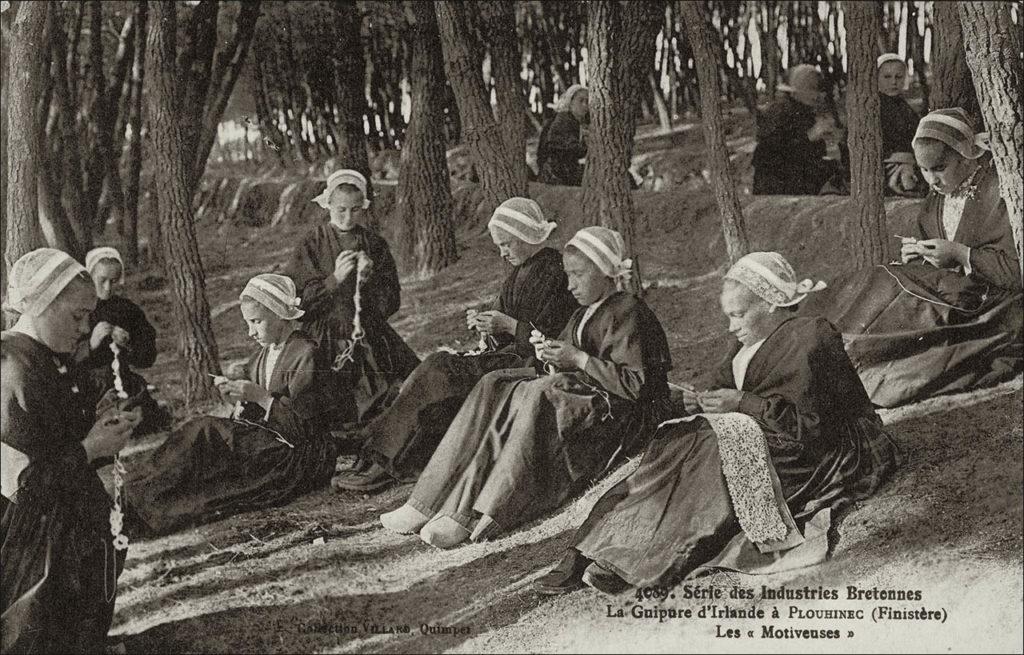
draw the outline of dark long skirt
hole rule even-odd
[[[804,311],[822,313],[842,332],[848,353],[874,405],[892,407],[932,395],[962,391],[992,385],[1010,378],[1021,369],[1024,358],[1022,294],[967,280],[961,273],[919,264],[900,266],[877,266],[860,270],[833,286],[834,291],[814,300]]]
[[[313,436],[300,440],[292,435],[278,436],[269,427],[218,417],[200,417],[186,424],[181,431],[170,435],[145,464],[139,462],[129,466],[129,480],[126,484],[127,501],[134,512],[154,534],[160,534],[242,512],[282,505],[297,496],[327,483],[333,471],[336,453],[331,442],[325,438]],[[288,440],[292,447],[280,440]]]
[[[468,356],[439,352],[430,355],[413,371],[403,384],[398,396],[390,407],[368,424],[364,430],[366,454],[397,477],[420,471],[425,466],[476,383],[486,374],[499,369],[520,366],[523,360],[513,352],[499,352]]]
[[[14,503],[0,497],[2,552],[2,649],[2,653],[86,653],[103,652],[114,609],[117,579],[123,567],[125,551],[117,552],[112,547],[109,525],[110,500],[97,477],[83,459],[79,462],[68,462],[69,466],[51,468],[46,472],[26,473],[27,478]]]

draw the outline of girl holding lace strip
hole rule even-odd
[[[643,301],[623,290],[632,263],[625,257],[622,236],[602,226],[580,230],[566,245],[563,260],[570,290],[580,305],[556,341],[535,333],[532,340],[545,372],[532,368],[505,369],[486,374],[467,398],[404,506],[381,517],[382,525],[395,532],[419,535],[425,542],[440,548],[452,547],[469,539],[479,541],[507,531],[561,506],[628,455],[641,451],[668,407],[667,373],[672,364],[665,334],[657,318]]]
[[[244,511],[282,505],[300,494],[328,483],[337,456],[329,431],[339,426],[338,399],[328,394],[321,380],[328,367],[319,360],[315,341],[299,329],[297,320],[304,315],[293,282],[284,275],[260,274],[249,280],[240,297],[242,315],[260,349],[248,360],[248,378],[231,380],[221,376],[215,381],[224,399],[237,403],[231,418],[204,416],[192,420],[167,438],[148,461],[130,465],[126,494],[131,509],[152,533],[162,533]]]
[[[987,154],[987,134],[975,134],[968,116],[961,108],[934,110],[920,121],[913,143],[915,159],[932,192],[923,202],[912,234],[902,238],[901,261],[859,270],[832,283],[834,291],[816,299],[807,311],[827,317],[843,334],[849,354],[874,404],[890,408],[936,394],[957,392],[987,386],[1012,378],[1024,365],[1022,282],[1018,258],[1005,202],[1000,198],[999,181],[992,159]]]
[[[136,399],[136,404],[142,409],[143,420],[134,435],[140,435],[169,428],[171,421],[170,413],[158,404],[149,393],[147,380],[135,370],[150,368],[157,358],[156,331],[138,305],[117,291],[123,282],[125,269],[122,257],[115,248],[106,246],[90,249],[85,258],[85,266],[94,283],[98,300],[96,308],[90,318],[91,333],[89,339],[82,341],[73,355],[83,375],[84,391],[97,401],[114,386],[111,364],[114,356],[111,347],[112,343],[117,345],[121,376],[125,392]]]
[[[357,405],[348,421],[368,422],[391,403],[403,381],[419,363],[417,356],[386,320],[399,310],[401,290],[396,265],[387,242],[363,224],[365,212],[370,206],[365,178],[356,171],[344,168],[329,175],[323,192],[312,200],[329,212],[330,221],[309,231],[296,247],[286,270],[297,286],[304,308],[303,329],[316,340],[329,367],[336,373],[330,378],[340,396],[352,395]]]
[[[658,430],[636,471],[608,491],[595,505],[566,557],[535,585],[542,593],[563,593],[586,584],[611,594],[635,585],[673,584],[702,568],[728,568],[751,573],[776,571],[821,562],[826,556],[830,512],[872,494],[886,479],[897,463],[897,454],[844,351],[840,336],[825,319],[799,316],[789,309],[824,285],[797,281],[789,264],[780,254],[760,252],[746,255],[730,269],[722,286],[721,305],[736,341],[707,392],[684,386],[685,419],[668,421]]]
[[[19,316],[14,326],[0,335],[0,541],[0,634],[3,652],[104,652],[114,609],[117,579],[123,566],[125,551],[114,549],[111,527],[111,501],[95,469],[111,462],[142,418],[139,409],[127,411],[108,394],[98,408],[77,385],[71,354],[79,341],[90,333],[89,316],[96,304],[96,294],[87,271],[64,252],[43,247],[23,255],[10,270],[5,308]]]

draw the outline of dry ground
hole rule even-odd
[[[279,509],[241,515],[167,537],[132,544],[121,585],[114,631],[131,652],[562,651],[819,650],[821,642],[760,640],[761,621],[608,619],[608,603],[629,613],[633,598],[608,599],[588,589],[555,599],[533,594],[529,584],[558,558],[599,493],[628,472],[631,462],[563,511],[494,542],[441,552],[417,540],[384,532],[377,515],[401,505],[411,485],[371,497],[320,491]],[[946,623],[779,619],[777,627],[842,627],[844,639],[824,646],[836,650],[1021,650],[1022,549],[1022,393],[1020,379],[995,389],[941,398],[883,414],[906,456],[906,464],[880,494],[841,517],[831,561],[812,569],[757,578],[719,575],[697,581],[702,587],[822,586],[844,590],[846,586],[922,589],[922,601],[892,605],[947,610]],[[637,195],[645,280],[655,284],[646,297],[666,327],[675,363],[674,382],[702,376],[727,346],[716,304],[724,250],[708,194],[678,192]],[[403,307],[391,322],[422,356],[442,344],[471,343],[462,323],[463,309],[490,301],[499,285],[492,249],[483,235],[463,233],[461,261],[429,282],[404,281]],[[279,269],[302,226],[279,225],[267,228],[201,226],[200,235],[222,360],[245,357],[250,350],[234,300],[249,275]],[[843,269],[845,256],[844,201],[812,199],[748,205],[754,246],[781,248],[801,270],[827,277]],[[159,330],[161,355],[147,376],[182,419],[172,316],[164,280],[151,274],[131,277],[129,292],[141,301]],[[581,222],[571,191],[536,187],[533,194],[551,214],[568,225]],[[754,639],[730,640],[713,636],[718,625],[757,631]],[[871,608],[882,603],[797,603],[804,608]],[[423,625],[462,627],[464,634],[422,634]],[[662,606],[697,609],[708,602],[677,597]],[[133,444],[134,456],[142,456],[163,434]],[[756,602],[786,612],[791,602]],[[396,628],[400,634],[376,634],[371,626]],[[751,602],[732,601],[733,607],[750,607]]]

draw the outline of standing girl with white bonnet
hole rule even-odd
[[[539,137],[537,155],[538,178],[542,183],[571,186],[579,186],[582,182],[584,167],[579,160],[586,157],[587,147],[583,128],[589,121],[589,95],[586,87],[579,84],[572,84],[560,97],[554,107],[555,115],[544,127]]]
[[[325,359],[334,373],[332,381],[338,395],[355,397],[356,408],[349,420],[363,422],[372,419],[392,401],[402,382],[419,362],[415,354],[386,320],[399,310],[401,290],[396,265],[387,242],[365,225],[369,206],[366,178],[356,170],[344,169],[332,173],[327,179],[324,190],[312,200],[328,212],[329,221],[310,230],[295,247],[286,270],[297,286],[304,307],[303,328],[317,341]]]
[[[148,383],[136,370],[150,368],[155,362],[157,354],[155,329],[139,306],[120,292],[124,282],[125,266],[119,251],[112,247],[104,246],[91,249],[85,257],[85,267],[92,279],[98,300],[97,305],[90,318],[90,337],[80,343],[74,354],[75,359],[83,373],[85,390],[95,402],[114,386],[112,360],[118,359],[118,371],[126,394],[137,398],[137,405],[142,409],[143,419],[135,434],[139,435],[170,428],[171,419],[169,412],[157,404],[148,391]]]
[[[633,587],[656,585],[669,587],[706,569],[725,568],[753,574],[820,563],[827,555],[827,535],[832,513],[872,494],[896,467],[898,456],[843,349],[842,338],[824,318],[798,316],[794,308],[826,285],[797,277],[789,263],[777,252],[755,252],[742,257],[726,274],[719,299],[733,339],[707,391],[686,386],[684,416],[665,422],[649,445],[638,468],[598,499],[563,559],[534,585],[543,594],[565,593],[586,585],[612,595]]]
[[[43,247],[21,256],[11,268],[4,308],[19,317],[13,327],[0,335],[0,516],[2,599],[0,626],[5,652],[105,652],[116,596],[116,585],[126,551],[115,547],[111,500],[95,470],[113,461],[140,420],[140,412],[116,404],[110,397],[99,412],[77,385],[71,354],[79,341],[89,336],[89,316],[96,304],[95,288],[86,270],[66,253]]]
[[[1021,273],[1006,206],[1000,196],[998,175],[988,151],[987,133],[976,133],[965,110],[955,108],[934,110],[920,120],[913,142],[916,163],[932,191],[923,202],[914,227],[903,231],[899,261],[858,271],[831,284],[835,291],[816,301],[812,309],[825,315],[844,333],[850,355],[873,402],[886,408],[934,395],[988,386],[1013,377],[1023,366]]]
[[[315,341],[301,330],[298,320],[305,316],[292,279],[278,274],[262,274],[251,278],[240,295],[241,316],[258,348],[248,360],[247,376],[237,380],[218,376],[215,382],[224,399],[236,405],[230,418],[206,416],[192,420],[167,438],[146,463],[135,467],[127,488],[131,507],[151,533],[164,533],[243,511],[278,506],[302,493],[327,484],[337,456],[329,432],[339,426],[339,399],[328,393],[323,379],[328,367],[319,359]]]
[[[625,291],[631,262],[625,253],[621,234],[601,226],[581,229],[567,244],[562,258],[570,291],[580,305],[556,340],[533,335],[539,362],[532,368],[507,369],[489,373],[474,387],[403,507],[380,517],[384,526],[392,531],[418,535],[433,546],[446,549],[468,540],[479,541],[501,534],[561,506],[627,457],[643,449],[668,407],[667,371],[672,367],[666,337],[658,319],[642,300]]]

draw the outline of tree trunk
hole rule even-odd
[[[524,196],[528,195],[525,159],[523,153],[508,152],[501,129],[494,117],[482,77],[482,63],[481,48],[471,27],[468,5],[451,0],[437,0],[434,4],[440,31],[446,73],[456,97],[462,126],[462,136],[469,149],[479,178],[483,199],[480,213],[490,214],[502,202],[513,196]]]
[[[717,47],[715,32],[710,23],[706,6],[702,3],[680,3],[681,10],[689,41],[693,48],[700,88],[702,121],[706,145],[709,150],[708,161],[713,189],[721,216],[723,233],[730,263],[734,263],[750,250],[741,207],[737,193],[726,142],[720,99],[719,74],[715,64]]]
[[[583,213],[592,221],[619,231],[625,240],[627,251],[633,254],[635,231],[629,176],[641,86],[646,84],[645,64],[649,66],[653,49],[653,29],[659,28],[663,9],[659,3],[596,0],[587,4],[588,16],[586,42],[588,56],[587,69],[590,115],[587,161],[583,178]]]
[[[419,279],[428,278],[457,259],[456,243],[452,221],[452,200],[444,139],[439,138],[435,128],[443,122],[444,82],[444,66],[435,14],[430,4],[413,1],[407,3],[415,19],[412,29],[412,61],[410,74],[412,111],[401,153],[401,170],[396,195],[396,223],[402,232],[400,240],[402,253],[413,261],[411,273]]]
[[[844,6],[847,40],[848,65],[847,112],[849,123],[849,136],[851,175],[851,202],[857,209],[857,227],[854,231],[854,249],[860,266],[865,267],[882,262],[886,255],[886,230],[883,191],[880,121],[880,102],[878,93],[876,60],[879,53],[877,40],[879,18],[871,3],[852,2],[846,1]]]
[[[480,13],[482,33],[489,50],[491,75],[494,81],[496,100],[496,118],[504,139],[507,152],[513,155],[512,164],[517,167],[516,176],[527,175],[525,153],[526,146],[527,110],[521,75],[522,65],[522,53],[516,29],[515,6],[511,0],[478,0],[474,4]]]
[[[40,159],[40,145],[37,141],[37,100],[44,77],[43,67],[46,54],[44,35],[49,7],[47,3],[20,3],[11,29],[10,58],[6,65],[10,76],[6,133],[7,131],[8,165],[5,220],[4,279],[15,261],[26,253],[42,245],[38,217],[37,175],[42,163]]]
[[[961,107],[976,121],[980,118],[977,95],[965,57],[965,42],[956,2],[934,2],[933,7],[933,30],[931,63],[932,69],[932,86],[927,104],[930,109]]]
[[[1010,2],[963,2],[958,4],[965,39],[966,57],[980,98],[980,109],[990,133],[993,157],[999,177],[1001,195],[1006,204],[1019,260],[1024,278],[1024,227],[1024,112],[1021,107],[1022,78],[1021,45],[1019,34],[1013,28],[1010,12]]]
[[[122,239],[122,252],[129,267],[136,267],[139,262],[139,194],[142,154],[142,94],[145,66],[145,35],[147,34],[148,6],[146,0],[139,0],[136,14],[137,28],[137,45],[135,50],[131,76],[128,127],[129,133],[126,150],[125,183],[125,209],[121,233]]]
[[[147,46],[148,115],[154,160],[163,180],[157,187],[165,269],[173,295],[179,335],[178,354],[185,367],[183,386],[186,406],[214,397],[215,390],[208,373],[219,373],[217,348],[212,329],[209,307],[205,292],[205,279],[195,233],[191,194],[189,190],[190,172],[185,156],[175,70],[176,8],[174,4],[156,1],[149,3],[150,18],[148,27]]]

